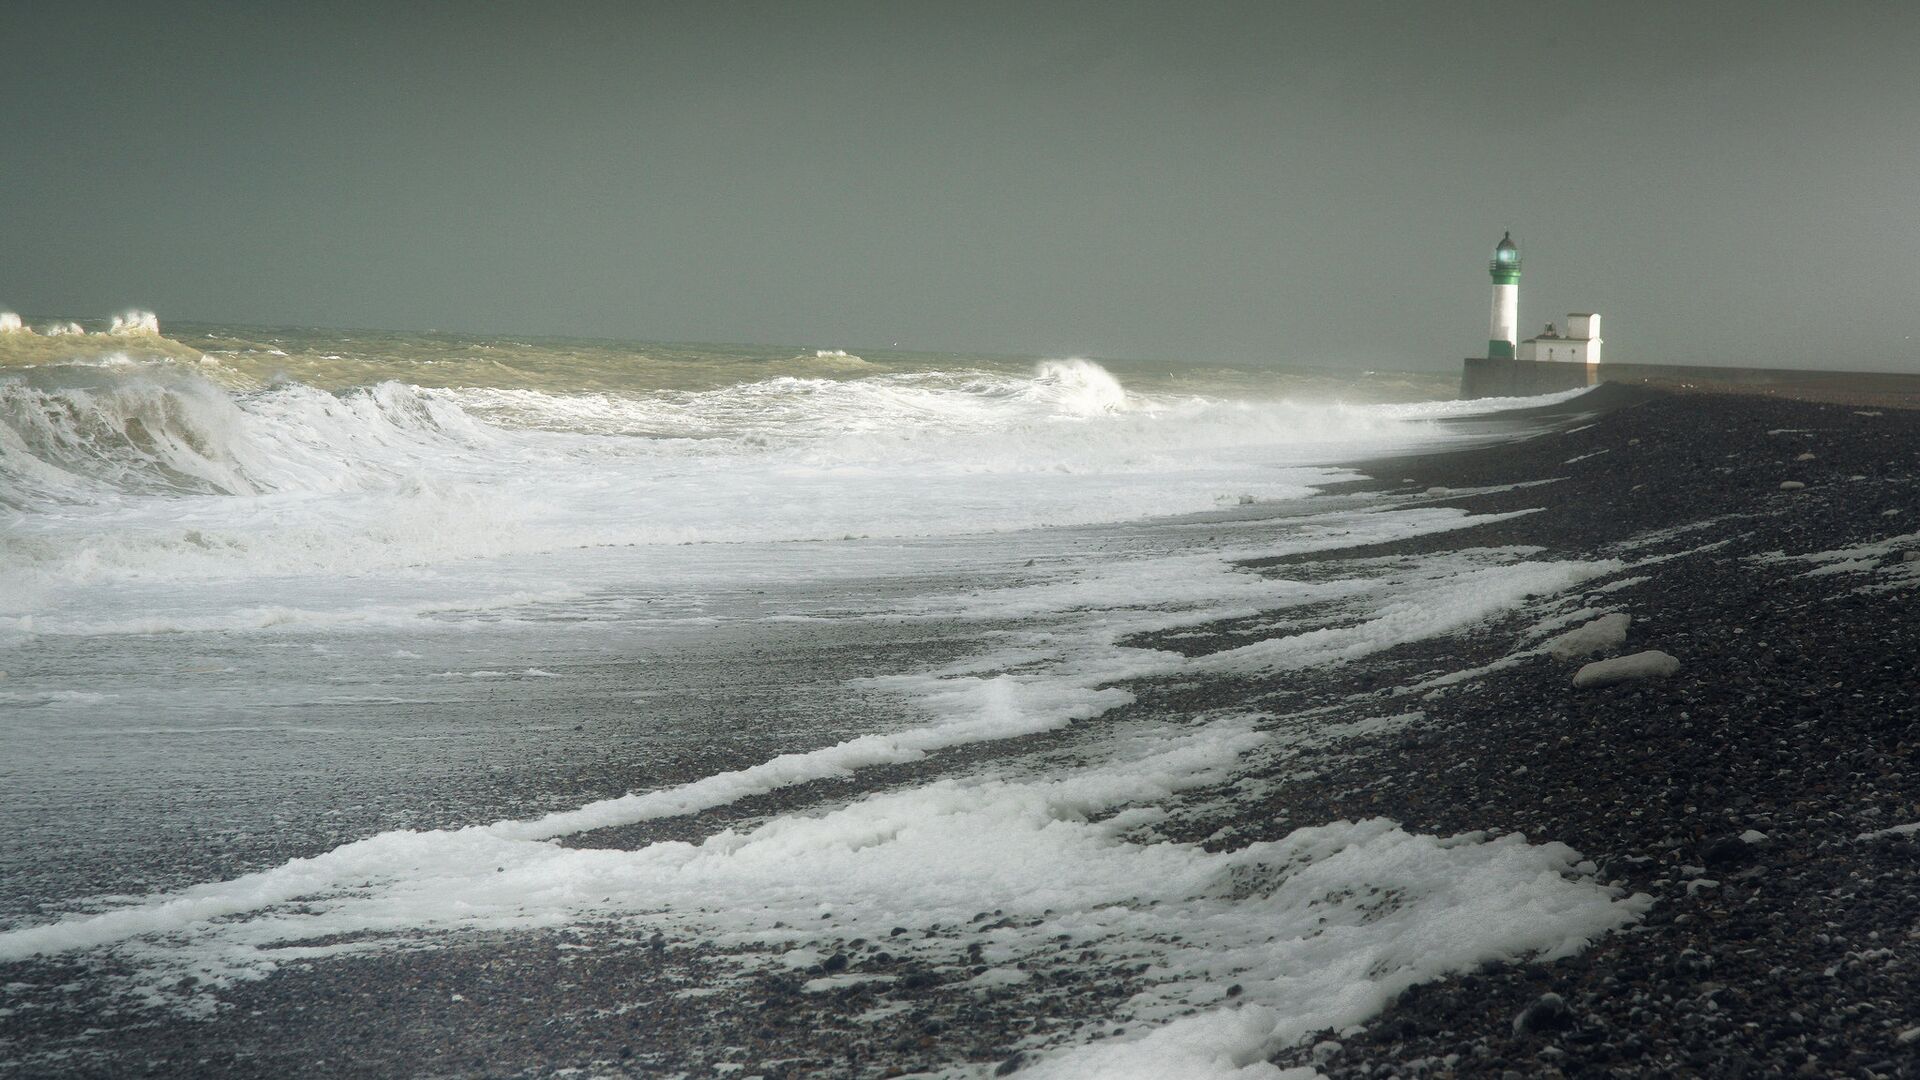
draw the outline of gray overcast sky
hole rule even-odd
[[[1603,312],[1609,353],[1619,359],[1789,362],[1830,367],[1920,367],[1920,4],[1563,4],[586,4],[582,3],[42,5],[12,14],[0,84],[9,122],[0,142],[0,303],[31,313],[101,314],[136,303],[174,319],[868,346],[1439,368],[1484,347],[1490,247],[1509,226],[1523,248],[1522,329],[1582,308]]]

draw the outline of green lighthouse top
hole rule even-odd
[[[1521,261],[1517,247],[1512,240],[1509,230],[1496,247],[1493,260],[1490,265],[1490,271],[1495,284],[1516,284],[1521,272]]]

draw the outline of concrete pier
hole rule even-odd
[[[1920,372],[1900,373],[1824,371],[1798,369],[1625,363],[1575,363],[1494,358],[1467,358],[1464,363],[1460,396],[1465,399],[1549,394],[1596,385],[1603,382],[1691,390],[1749,393],[1848,403],[1869,402],[1920,408]]]

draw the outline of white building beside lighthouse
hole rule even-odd
[[[1564,334],[1549,322],[1542,333],[1519,343],[1518,358],[1524,360],[1587,363],[1598,363],[1601,359],[1600,315],[1593,313],[1569,313]]]

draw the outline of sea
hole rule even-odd
[[[1401,490],[1329,497],[1360,462],[1520,435],[1495,414],[1533,401],[1453,401],[1454,375],[892,351],[827,343],[769,347],[174,324],[136,313],[109,327],[0,332],[0,1074],[39,1074],[56,1062],[141,1067],[129,1015],[217,1023],[227,995],[263,978],[300,979],[381,956],[592,928],[597,948],[714,950],[732,979],[785,970],[819,993],[890,977],[824,965],[840,941],[880,938],[995,1000],[1044,994],[1048,965],[1125,964],[1145,989],[1023,1044],[1028,1076],[1258,1076],[1275,1048],[1364,1020],[1409,984],[1501,957],[1569,954],[1638,913],[1561,845],[1518,837],[1424,837],[1381,819],[1306,827],[1278,842],[1194,844],[1159,834],[1166,802],[1298,749],[1286,719],[1253,707],[1143,714],[1130,684],[1324,670],[1571,590],[1614,567],[1506,549],[1464,549],[1296,578],[1247,570],[1246,561],[1444,532],[1486,520]],[[71,1037],[41,1038],[64,1007],[38,974],[52,963],[123,1017]],[[1143,643],[1228,619],[1262,625],[1258,641],[1193,656]],[[751,1076],[753,1062],[718,1048],[713,1068]],[[1383,731],[1418,720],[1411,706],[1377,718]],[[994,1062],[951,1061],[951,1075],[982,1075]]]

